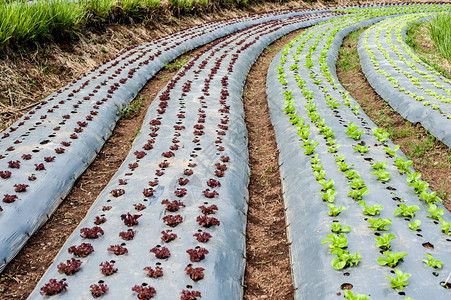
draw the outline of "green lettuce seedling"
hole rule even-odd
[[[368,227],[376,231],[384,231],[388,230],[388,228],[384,226],[390,226],[392,225],[392,221],[389,219],[385,219],[379,218],[377,219],[368,219],[367,222],[371,224]]]
[[[345,299],[352,300],[370,300],[372,299],[368,296],[363,294],[358,294],[354,295],[350,290],[346,290],[345,289],[344,294]]]
[[[322,196],[322,199],[327,202],[332,203],[335,201],[335,195],[337,194],[336,190],[332,188],[324,192],[318,191]]]
[[[326,191],[333,188],[334,186],[334,181],[331,179],[327,180],[327,181],[323,179],[321,180],[319,180],[318,183],[323,186],[323,191]]]
[[[432,255],[425,253],[427,254],[423,254],[429,259],[423,259],[422,261],[428,265],[429,266],[433,268],[438,268],[438,269],[442,268],[442,267],[444,263],[442,261],[435,259]]]
[[[364,208],[363,214],[365,215],[374,216],[380,214],[380,211],[384,209],[385,208],[381,205],[367,206],[365,202],[364,201],[360,201],[358,202],[359,206],[365,207]]]
[[[328,203],[329,210],[330,210],[328,214],[329,214],[329,216],[335,217],[339,215],[343,210],[347,210],[347,208],[342,206],[338,207],[336,207],[332,204]]]
[[[411,274],[407,273],[403,274],[401,270],[397,269],[394,269],[394,271],[396,276],[397,277],[393,278],[389,276],[384,276],[389,279],[390,279],[391,283],[391,286],[396,289],[403,290],[405,286],[406,286],[410,283],[406,281],[410,278]]]
[[[425,191],[424,191],[419,195],[420,199],[423,199],[426,203],[427,204],[431,204],[435,202],[441,202],[442,200],[436,194],[436,192],[433,192],[429,193]]]
[[[385,234],[385,232],[382,236],[378,236],[375,238],[377,242],[376,246],[382,249],[386,250],[390,249],[391,245],[391,240],[396,239],[396,236],[393,234]]]
[[[421,221],[419,220],[415,220],[414,222],[408,223],[409,228],[414,231],[417,231],[421,229],[420,227],[421,223]]]
[[[406,218],[412,218],[415,216],[415,212],[419,211],[421,209],[416,205],[408,206],[404,204],[400,204],[399,203],[398,208],[396,208],[394,212],[394,216],[400,215]]]
[[[449,222],[447,222],[442,219],[440,220],[441,224],[440,227],[443,232],[448,235],[451,235],[451,230],[450,232],[451,226],[451,221]]]
[[[358,131],[359,128],[354,122],[350,122],[346,130],[347,135],[354,139],[355,140],[359,140],[361,136],[364,132],[365,131]]]
[[[357,201],[363,199],[361,198],[369,193],[369,189],[365,187],[364,188],[351,190],[348,194],[348,196],[352,198]]]
[[[332,260],[332,265],[335,269],[340,270],[349,266],[357,265],[362,258],[362,257],[359,253],[355,253],[354,255],[351,254],[347,251],[340,248],[335,248],[329,251],[331,252],[329,253],[334,254],[338,256]]]
[[[388,165],[388,162],[382,161],[384,162],[377,162],[374,164],[370,166],[376,170],[385,170]]]
[[[429,204],[429,208],[427,211],[431,214],[426,216],[432,218],[436,220],[440,220],[442,219],[441,217],[444,213],[444,209],[440,208],[436,208],[438,207],[434,204]]]
[[[405,161],[404,158],[400,157],[397,157],[395,160],[395,164],[398,169],[399,173],[404,174],[408,172],[410,167],[413,165],[413,162],[410,160]]]
[[[327,238],[322,241],[321,244],[328,244],[329,242],[329,246],[332,250],[332,248],[339,248],[344,249],[342,248],[347,248],[348,244],[347,238],[342,234],[337,235],[333,234],[326,234]]]
[[[378,171],[373,171],[369,174],[378,176],[378,180],[382,180],[380,181],[385,182],[389,180],[390,179],[390,175],[391,173],[384,170],[376,170]]]
[[[408,255],[408,254],[403,252],[399,252],[393,253],[389,251],[386,251],[382,254],[386,256],[386,258],[382,257],[379,257],[377,260],[378,264],[381,265],[386,265],[390,267],[394,267],[398,265],[399,261],[403,259],[404,257]]]
[[[351,231],[351,227],[347,225],[342,225],[338,222],[333,222],[333,224],[332,225],[328,225],[326,226],[330,227],[332,232],[337,234],[342,233],[350,232]]]
[[[395,157],[397,156],[396,151],[399,150],[400,146],[398,145],[397,145],[393,148],[395,149],[392,149],[388,147],[383,148],[383,149],[386,153],[387,155],[391,157]]]
[[[364,153],[368,152],[369,150],[369,148],[365,146],[359,144],[357,145],[353,148],[354,150],[359,152],[363,154]]]
[[[388,137],[389,137],[389,133],[382,128],[373,128],[372,130],[377,139],[381,142],[385,142]]]

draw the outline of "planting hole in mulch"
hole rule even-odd
[[[339,287],[343,290],[351,290],[353,287],[353,285],[349,283],[344,283]]]
[[[422,246],[428,249],[432,249],[430,250],[434,249],[434,247],[431,243],[428,242],[421,244],[424,245]]]

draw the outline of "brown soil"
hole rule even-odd
[[[358,101],[364,111],[378,126],[387,130],[390,134],[390,138],[395,144],[399,145],[401,150],[413,161],[413,166],[417,172],[421,173],[422,179],[428,182],[432,191],[436,191],[439,196],[444,200],[445,207],[451,212],[451,149],[431,135],[419,124],[415,125],[404,119],[383,100],[372,88],[364,75],[358,62],[358,56],[356,48],[358,35],[354,33],[353,38],[349,36],[345,38],[342,48],[346,50],[346,58],[340,53],[337,65],[337,74],[340,81],[344,87],[348,90],[352,97]],[[344,63],[346,60],[348,66],[351,65],[351,68],[345,68],[340,67],[340,62]]]
[[[289,255],[289,247],[286,234],[285,210],[283,204],[278,159],[278,153],[273,126],[271,124],[266,95],[266,75],[268,67],[276,53],[281,50],[286,43],[302,32],[296,31],[268,46],[253,66],[248,76],[244,90],[244,97],[245,119],[247,126],[249,138],[249,155],[251,171],[249,190],[249,205],[247,227],[247,240],[248,244],[246,252],[247,260],[245,278],[245,300],[258,299],[272,299],[289,300],[294,299],[294,293],[291,276],[291,265]]]
[[[160,71],[153,79],[149,81],[136,97],[143,104],[141,109],[129,118],[121,118],[117,124],[111,136],[98,155],[96,159],[76,182],[73,189],[53,215],[29,240],[26,245],[5,269],[0,277],[0,299],[26,299],[49,266],[69,236],[82,220],[98,195],[108,183],[128,154],[129,150],[134,139],[136,130],[140,129],[148,107],[159,92],[178,71],[172,67],[168,69]],[[180,61],[187,60],[198,53],[201,48],[180,57]]]

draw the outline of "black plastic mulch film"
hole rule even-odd
[[[394,159],[388,156],[382,148],[389,147],[394,150],[394,145],[388,140],[382,143],[377,140],[371,130],[375,125],[356,104],[348,94],[349,108],[345,104],[345,89],[340,85],[335,72],[335,66],[338,50],[345,36],[355,30],[381,21],[385,18],[376,18],[359,22],[326,23],[309,29],[308,33],[315,32],[309,40],[304,34],[306,40],[302,52],[295,51],[302,42],[295,43],[285,55],[286,61],[283,65],[286,85],[281,84],[277,66],[281,64],[282,51],[274,59],[267,74],[267,90],[271,119],[275,129],[277,142],[280,153],[279,159],[283,193],[287,219],[295,294],[295,299],[343,299],[344,289],[351,288],[353,293],[369,295],[373,299],[403,299],[408,296],[414,299],[448,299],[451,292],[440,285],[446,281],[451,269],[451,237],[441,232],[438,221],[426,217],[428,207],[406,182],[407,175],[400,175],[394,163]],[[327,234],[333,234],[329,226],[335,222],[350,226],[352,231],[344,233],[348,241],[347,249],[351,254],[360,253],[362,257],[358,265],[339,270],[333,268],[331,262],[336,256],[330,253],[328,245],[321,245]],[[396,268],[413,275],[408,279],[409,285],[402,290],[392,289],[386,276],[395,277],[392,267],[378,265],[377,259],[382,256],[383,250],[377,247],[375,238],[384,234],[395,234],[389,251],[409,253]],[[370,206],[381,204],[385,208],[375,217],[363,215],[363,208],[347,194],[351,191],[350,182],[338,166],[335,158],[341,156],[351,168],[359,173],[370,193],[362,198]],[[310,127],[309,140],[318,142],[314,154],[305,156],[302,139],[297,134],[298,128],[289,122],[289,117],[282,112],[285,107],[285,95],[288,91],[292,92],[296,116],[302,117]],[[311,160],[317,154],[325,174],[325,180],[333,180],[336,193],[334,205],[347,207],[337,217],[328,216],[329,208],[319,192],[323,189],[314,176]],[[309,117],[306,107],[308,101],[303,91],[311,91],[313,102],[322,121],[333,130],[336,144],[341,145],[336,153],[330,153],[325,138]],[[326,62],[337,88],[333,88],[322,73],[318,61],[328,36],[318,36],[338,26],[343,28],[336,35],[327,53]],[[417,205],[421,208],[411,220],[392,215],[399,204]],[[389,162],[386,171],[390,172],[390,179],[385,183],[369,173],[375,170],[370,166],[378,162]],[[372,231],[366,219],[389,218],[393,222],[388,231]],[[425,252],[445,263],[442,269],[433,269],[423,262]],[[347,135],[346,130],[352,121],[364,132],[358,142]],[[314,64],[310,69],[305,66],[310,47],[314,42],[318,43],[310,55]],[[410,230],[407,223],[421,220],[421,232]],[[359,143],[370,149],[363,155],[352,149]],[[326,95],[340,103],[340,107],[332,108],[327,105]],[[306,82],[302,88],[297,85],[296,73]],[[442,219],[449,222],[450,216],[446,209]],[[400,151],[395,151],[400,158],[405,155]],[[299,68],[289,68],[296,63]],[[300,60],[295,63],[294,56]]]
[[[49,217],[69,192],[75,181],[94,159],[113,129],[119,117],[118,109],[127,105],[137,94],[147,81],[167,63],[189,50],[252,25],[271,20],[312,13],[313,11],[294,10],[259,14],[246,17],[213,22],[186,29],[145,44],[125,49],[115,57],[94,69],[65,87],[47,97],[38,106],[12,125],[1,134],[0,143],[0,197],[2,210],[0,214],[0,272],[17,253],[29,238]]]
[[[106,283],[110,289],[104,296],[118,298],[136,298],[137,294],[132,289],[136,284],[141,289],[155,288],[154,299],[180,299],[183,290],[190,292],[200,292],[202,299],[242,299],[245,258],[245,231],[248,193],[247,188],[249,175],[246,127],[244,121],[244,111],[241,99],[242,89],[251,65],[268,44],[285,34],[301,27],[311,26],[329,18],[334,13],[324,12],[265,22],[235,33],[190,60],[158,95],[149,108],[143,124],[128,157],[107,186],[98,197],[85,218],[68,240],[29,298],[39,298],[40,289],[53,278],[59,281],[65,278],[68,288],[60,297],[67,299],[92,298],[90,288],[92,284]],[[90,242],[95,251],[81,259],[82,264],[79,271],[70,276],[58,272],[57,265],[75,256],[68,253],[68,248]],[[82,229],[95,227],[94,221],[106,217],[105,223],[100,225],[104,233],[95,239],[81,238]],[[118,271],[110,276],[102,275],[99,264],[107,261],[114,264]],[[164,276],[157,278],[148,277],[144,267],[162,268]],[[126,248],[127,254],[117,255],[106,249],[115,245]],[[121,220],[128,213],[139,216],[137,224],[129,226],[132,220]],[[133,240],[123,240],[119,235],[120,231],[126,233],[133,229],[134,236]],[[162,236],[177,234],[174,240],[163,243]],[[207,243],[194,234],[206,234],[211,235]],[[187,250],[203,252],[190,257]]]

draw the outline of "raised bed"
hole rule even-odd
[[[377,93],[405,118],[413,123],[419,123],[438,139],[444,142],[447,146],[451,146],[451,81],[442,76],[430,66],[424,63],[405,42],[406,29],[409,23],[430,16],[430,14],[416,14],[391,19],[374,25],[367,29],[362,35],[359,42],[358,51],[361,62],[362,69],[370,83]]]
[[[339,47],[344,37],[352,31],[381,21],[390,14],[410,13],[415,11],[411,6],[403,9],[368,10],[359,17],[342,17],[311,28],[289,43],[273,60],[267,75],[267,90],[271,119],[275,129],[278,146],[283,195],[285,203],[296,299],[337,299],[345,297],[351,299],[359,293],[361,299],[397,299],[406,296],[416,299],[444,299],[450,296],[448,274],[451,270],[451,234],[449,230],[451,216],[438,201],[438,197],[427,189],[427,185],[411,167],[404,155],[387,138],[387,134],[380,129],[368,118],[340,84],[335,73],[335,64]],[[405,256],[391,267],[384,265],[386,251],[397,253],[398,258]],[[395,278],[395,269],[410,278],[394,286],[386,276]],[[426,253],[445,263],[441,268],[433,268],[422,260],[428,260]],[[428,6],[432,10],[450,8],[446,5],[441,7]],[[380,241],[385,233],[390,243]],[[411,215],[403,210],[408,205]]]
[[[252,25],[267,21],[298,15],[308,15],[314,12],[309,10],[295,10],[258,14],[247,17],[218,21],[189,28],[145,44],[126,49],[117,55],[48,97],[0,135],[0,197],[2,201],[0,207],[0,272],[22,247],[29,237],[45,222],[68,193],[76,180],[93,160],[109,136],[119,117],[118,110],[127,105],[150,78],[167,63],[189,50]]]
[[[84,220],[70,237],[29,298],[39,298],[40,293],[53,293],[48,284],[52,282],[61,283],[61,299],[92,298],[103,283],[109,287],[105,296],[114,298],[167,299],[240,299],[243,294],[242,286],[245,260],[245,230],[248,192],[247,187],[249,173],[247,151],[247,137],[241,95],[246,76],[252,64],[264,48],[274,40],[293,30],[315,24],[331,17],[334,13],[322,13],[270,21],[242,30],[213,45],[188,62],[159,94],[150,107],[129,155],[111,181],[98,197]],[[73,265],[82,265],[72,276],[61,264],[73,260]],[[76,247],[88,242],[94,250],[85,257]],[[115,264],[107,271],[106,263]]]

